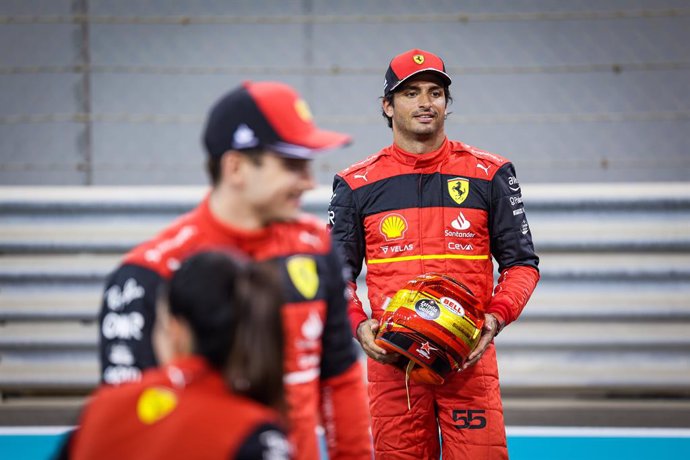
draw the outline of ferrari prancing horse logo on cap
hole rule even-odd
[[[313,117],[310,109],[307,103],[302,99],[297,99],[294,104],[295,111],[302,120],[307,123],[312,121]]]
[[[420,65],[424,63],[424,56],[420,54],[417,54],[413,56],[413,60],[416,64]]]
[[[450,179],[447,181],[448,185],[448,190],[451,198],[458,204],[462,204],[466,199],[468,195],[470,185],[468,179],[464,178],[457,177],[457,178]]]

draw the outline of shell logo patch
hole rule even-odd
[[[399,240],[403,238],[405,233],[408,228],[408,224],[404,217],[398,214],[389,214],[382,219],[380,226],[380,231],[387,241]]]
[[[451,198],[458,204],[463,203],[466,199],[468,195],[470,186],[468,178],[456,178],[447,180],[448,186],[448,190]]]
[[[313,258],[305,256],[293,256],[287,260],[287,270],[291,281],[300,294],[307,299],[313,299],[316,295],[319,285],[319,280],[316,261]]]
[[[145,389],[140,396],[137,403],[137,413],[138,417],[142,423],[149,425],[157,422],[165,417],[169,414],[176,408],[178,401],[176,394],[169,389],[162,387],[154,387]]]
[[[416,64],[420,65],[424,63],[424,59],[425,60],[423,55],[418,54],[413,56],[413,60]]]
[[[303,121],[308,122],[312,121],[313,117],[310,109],[307,103],[302,99],[297,99],[294,104],[295,110],[298,115]]]

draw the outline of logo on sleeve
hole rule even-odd
[[[260,434],[259,441],[263,447],[263,459],[272,460],[290,460],[292,451],[291,445],[286,437],[280,432],[276,430],[269,430]]]
[[[146,388],[140,396],[137,405],[137,415],[141,422],[148,425],[155,423],[168,415],[176,408],[178,401],[176,394],[172,391],[166,388],[160,387]]]
[[[145,289],[137,283],[136,279],[132,278],[129,278],[124,282],[122,288],[118,285],[114,285],[107,289],[104,295],[106,305],[110,310],[119,311],[134,301],[143,298],[145,295]]]
[[[520,185],[516,177],[512,176],[511,175],[508,179],[508,186],[511,191],[515,192],[519,192],[520,190]]]
[[[398,214],[389,214],[383,218],[380,225],[380,231],[387,241],[392,241],[402,239],[408,228],[408,224],[405,218]]]
[[[468,195],[470,186],[468,179],[457,177],[459,178],[450,179],[447,181],[448,185],[448,190],[451,198],[458,204],[462,204],[466,199]]]
[[[307,299],[313,299],[318,291],[319,281],[316,262],[313,258],[305,256],[292,256],[287,261],[287,270],[291,281],[300,294]]]

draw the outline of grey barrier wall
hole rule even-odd
[[[514,159],[522,182],[592,182],[687,181],[690,170],[690,107],[690,7],[683,0],[586,0],[563,2],[544,0],[339,1],[335,0],[239,1],[201,0],[185,1],[28,0],[0,2],[0,168],[0,184],[99,185],[161,184],[165,185],[205,184],[200,133],[207,108],[216,98],[245,79],[278,79],[294,85],[305,95],[319,124],[353,133],[355,144],[315,160],[317,182],[329,185],[334,172],[390,143],[391,135],[378,111],[383,75],[391,56],[416,46],[443,55],[453,79],[449,136]]]
[[[509,424],[604,426],[688,426],[690,415],[690,221],[690,183],[650,185],[626,184],[604,185],[571,184],[523,186],[527,212],[540,261],[541,281],[520,319],[506,328],[496,339],[507,420]],[[86,394],[98,384],[97,340],[97,319],[104,279],[128,249],[152,235],[203,197],[203,187],[172,188],[94,187],[0,189],[0,425],[72,424]],[[330,192],[326,186],[305,196],[305,208],[324,218]],[[359,281],[359,295],[367,303],[363,276]]]

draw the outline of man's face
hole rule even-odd
[[[384,100],[384,110],[388,116],[392,118],[393,128],[396,134],[406,137],[432,136],[444,133],[446,105],[446,98],[444,88],[440,80],[431,74],[423,74],[411,79],[403,84],[401,88],[395,91],[392,104]]]
[[[247,175],[246,186],[244,195],[253,212],[264,224],[278,220],[285,220],[295,218],[300,212],[302,195],[307,191],[315,187],[310,161],[306,160],[284,158],[268,150],[263,156],[259,164],[250,163],[246,171]]]

